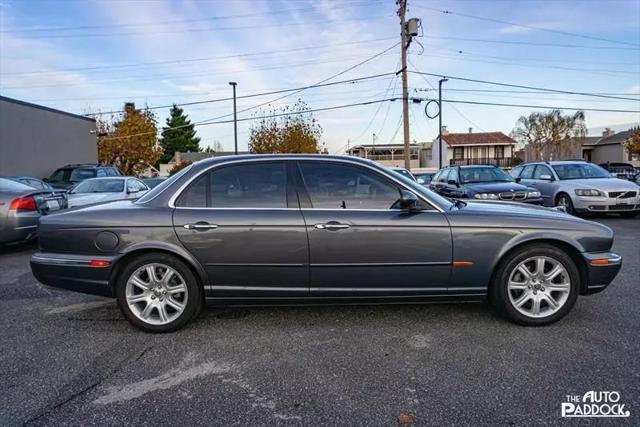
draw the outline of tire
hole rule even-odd
[[[580,287],[580,276],[577,266],[568,254],[554,246],[546,244],[530,244],[509,254],[499,264],[493,278],[490,293],[493,305],[499,312],[513,322],[527,326],[540,326],[554,323],[566,315],[573,307],[577,299]],[[544,259],[543,266],[545,276],[549,277],[558,264],[563,269],[551,281],[541,280],[537,270],[539,266],[538,262],[540,258]],[[531,278],[527,279],[520,267],[523,266],[531,274]],[[538,315],[534,315],[536,304],[538,309]],[[552,306],[552,301],[556,303],[557,307]]]
[[[567,212],[568,213],[572,215],[576,215],[575,209],[572,201],[570,197],[570,196],[565,193],[561,193],[557,196],[555,206],[559,206],[557,205],[564,206]]]
[[[633,218],[637,217],[640,213],[639,211],[634,211],[636,212],[626,212],[620,213],[620,216],[623,218]]]
[[[202,287],[193,273],[185,263],[176,257],[162,253],[150,253],[136,257],[129,261],[118,276],[115,292],[119,308],[125,317],[133,326],[146,332],[155,333],[173,332],[181,328],[197,316],[203,304],[203,296]],[[155,280],[151,280],[151,274],[155,275]]]

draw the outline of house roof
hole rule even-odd
[[[633,133],[635,129],[630,129],[626,131],[619,132],[607,137],[603,137],[598,140],[595,145],[599,146],[604,145],[621,144],[630,137]]]
[[[598,136],[594,136],[590,137],[585,137],[577,139],[576,140],[580,141],[581,145],[584,146],[595,146],[602,137]]]
[[[443,134],[442,138],[449,146],[470,145],[515,145],[516,141],[501,132],[483,132],[481,133],[451,133]]]

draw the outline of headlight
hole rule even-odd
[[[499,198],[498,195],[490,193],[478,193],[474,195],[474,198],[484,200],[496,200]]]
[[[541,197],[541,193],[538,191],[529,191],[531,192],[527,192],[527,198],[539,198]]]
[[[578,196],[599,197],[603,196],[603,193],[598,190],[594,189],[576,189],[574,193]]]

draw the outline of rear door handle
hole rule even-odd
[[[218,225],[199,222],[200,223],[187,224],[183,225],[184,228],[190,230],[203,230],[214,229],[218,228]]]
[[[347,224],[335,223],[331,222],[329,223],[320,224],[316,224],[313,226],[317,229],[323,229],[332,231],[333,230],[347,229],[351,226]]]

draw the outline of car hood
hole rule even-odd
[[[585,222],[585,220],[568,214],[558,209],[515,202],[495,201],[465,200],[466,206],[461,209],[467,213],[524,216],[531,218],[551,218],[572,221]]]
[[[638,186],[634,183],[630,181],[616,178],[592,178],[590,179],[580,179],[562,180],[558,181],[562,186],[577,189],[594,189],[606,191],[638,190]]]
[[[471,191],[475,193],[495,193],[508,192],[534,190],[521,184],[514,182],[485,182],[483,183],[471,183],[463,184],[464,188]]]

